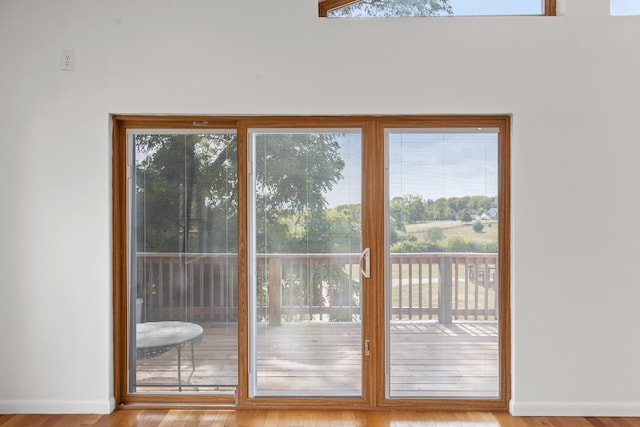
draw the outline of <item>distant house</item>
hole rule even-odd
[[[492,208],[477,217],[477,219],[484,220],[496,219],[497,217],[498,212],[497,208]]]

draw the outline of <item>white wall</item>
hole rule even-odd
[[[57,0],[0,0],[0,273],[0,412],[108,412],[113,406],[110,251],[110,113],[237,114],[338,114],[513,113],[512,166],[513,212],[513,412],[517,414],[561,414],[640,415],[640,292],[639,275],[640,236],[638,186],[640,179],[640,17],[609,17],[607,0],[567,0],[559,5],[564,16],[374,20],[329,20],[316,18],[316,0]],[[75,49],[76,71],[60,72],[60,50]]]

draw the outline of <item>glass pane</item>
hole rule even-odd
[[[417,131],[386,131],[389,163],[387,205],[388,213],[387,234],[388,238],[386,278],[387,358],[387,396],[396,398],[409,397],[438,398],[495,398],[499,397],[498,296],[498,134],[493,130],[472,132],[459,131],[435,132]]]
[[[202,133],[192,134],[181,131],[160,133],[149,132],[130,135],[132,163],[130,194],[132,210],[130,303],[131,323],[131,343],[129,388],[131,392],[161,392],[174,391],[193,392],[234,391],[237,384],[237,290],[237,154],[236,135],[231,132]]]
[[[253,207],[252,230],[252,357],[251,396],[360,396],[362,387],[361,362],[361,311],[359,257],[361,246],[360,176],[361,152],[361,136],[359,131],[320,131],[284,130],[252,133],[252,199]]]
[[[623,16],[640,15],[640,0],[610,0],[610,11],[611,15],[618,16]]]
[[[364,0],[329,11],[328,17],[375,17],[414,16],[470,16],[493,15],[542,15],[544,11],[543,0],[537,0],[424,0],[420,1],[412,0]]]

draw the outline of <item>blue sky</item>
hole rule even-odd
[[[434,133],[394,132],[389,135],[389,189],[391,197],[406,195],[419,195],[426,199],[436,199],[442,197],[460,197],[468,195],[482,195],[493,196],[497,195],[498,174],[497,167],[497,133]],[[326,196],[330,206],[353,203],[360,203],[361,185],[361,158],[360,135],[354,134],[339,137],[341,155],[345,161],[342,180]]]
[[[497,133],[390,133],[389,138],[389,191],[391,197],[411,194],[434,200],[443,197],[462,197],[468,195],[482,195],[493,196],[497,194]]]
[[[455,15],[512,15],[541,14],[543,9],[543,0],[449,0]],[[611,15],[640,15],[640,0],[610,0]],[[602,2],[607,0],[598,0]]]
[[[542,0],[476,0],[449,0],[455,15],[512,15],[541,14],[543,11],[543,4]]]
[[[539,15],[543,13],[543,0],[449,0],[455,16],[501,15]],[[610,0],[611,15],[640,15],[640,0]]]
[[[611,0],[610,6],[612,15],[640,15],[640,0]]]

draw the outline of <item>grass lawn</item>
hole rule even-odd
[[[425,240],[425,232],[430,228],[438,227],[443,229],[444,237],[443,242],[452,237],[458,236],[482,243],[498,242],[498,228],[497,220],[493,220],[481,221],[485,226],[482,232],[478,233],[473,230],[473,222],[469,223],[464,223],[460,221],[455,221],[449,220],[447,221],[431,221],[422,223],[410,224],[406,225],[406,234],[415,236],[420,241]]]

